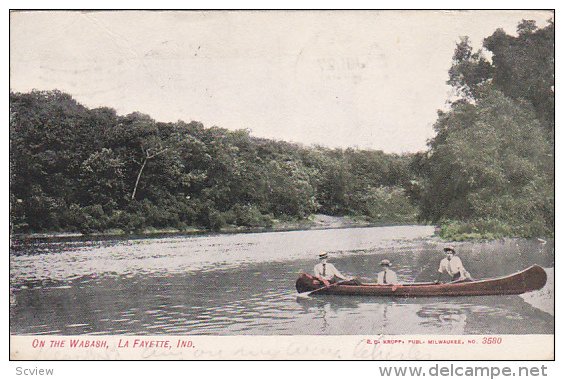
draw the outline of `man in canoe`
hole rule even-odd
[[[392,266],[391,262],[387,259],[385,259],[381,261],[380,265],[381,265],[383,269],[382,271],[378,273],[377,278],[377,283],[381,285],[394,285],[398,284],[397,276],[395,272],[389,268]]]
[[[314,266],[314,276],[321,280],[327,287],[330,283],[334,283],[340,280],[353,280],[353,278],[345,276],[337,270],[333,264],[327,262],[328,256],[327,252],[322,252],[319,256],[320,262]]]
[[[456,282],[473,281],[473,280],[470,274],[463,266],[461,259],[457,256],[454,248],[449,246],[444,248],[445,258],[441,260],[438,271],[441,275],[435,282],[438,283],[443,274],[444,273],[449,274],[451,282]]]

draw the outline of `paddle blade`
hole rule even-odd
[[[297,298],[303,299],[310,298],[309,295],[314,291],[310,291],[308,292],[298,293],[297,296]]]

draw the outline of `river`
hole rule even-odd
[[[423,334],[554,334],[554,242],[534,239],[507,239],[488,242],[467,242],[455,244],[465,266],[475,278],[487,278],[510,274],[536,263],[547,269],[549,280],[544,289],[520,296],[500,296],[403,299],[388,298],[319,296],[302,299],[296,298],[295,281],[300,271],[312,272],[320,250],[329,252],[331,260],[343,273],[369,278],[375,278],[382,258],[390,258],[401,282],[434,280],[444,244],[432,236],[434,228],[427,226],[395,226],[220,235],[90,239],[79,238],[14,240],[10,252],[10,282],[11,286],[10,331],[16,335],[107,335],[117,334],[140,335],[294,335]]]

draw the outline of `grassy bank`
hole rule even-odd
[[[345,216],[339,217],[317,214],[305,219],[283,220],[273,219],[269,225],[261,226],[251,226],[225,225],[217,230],[213,230],[195,226],[189,226],[185,228],[154,228],[152,227],[134,231],[126,231],[122,229],[112,229],[90,233],[85,233],[69,231],[54,231],[50,232],[14,234],[13,237],[20,238],[49,238],[82,237],[90,236],[95,237],[126,236],[135,236],[180,235],[195,235],[211,233],[223,233],[227,234],[240,233],[266,232],[289,231],[323,229],[354,228],[376,226],[395,225],[398,223],[378,223],[370,222],[362,218],[356,218]]]
[[[443,239],[451,241],[482,240],[490,240],[515,237],[528,238],[538,237],[543,238],[550,238],[554,236],[553,231],[548,230],[544,224],[531,222],[530,224],[513,224],[495,219],[478,219],[471,221],[457,221],[449,220],[441,222],[439,226],[439,236]]]
[[[187,226],[183,228],[158,228],[150,227],[132,231],[128,231],[117,228],[89,233],[84,233],[73,231],[53,231],[49,232],[13,234],[15,238],[41,238],[102,237],[107,237],[175,235],[197,235],[213,233],[225,234],[308,230],[373,227],[416,224],[415,222],[379,221],[370,220],[364,217],[344,216],[332,216],[320,214],[316,214],[304,219],[287,219],[283,220],[273,219],[266,225],[243,225],[227,224],[215,230],[197,226]],[[453,241],[492,240],[506,238],[552,238],[554,234],[536,225],[514,225],[494,219],[482,219],[466,222],[449,220],[441,222],[436,228],[436,235],[444,241]]]

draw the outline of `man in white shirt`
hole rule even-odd
[[[453,247],[445,247],[444,252],[447,256],[441,260],[439,267],[438,272],[442,274],[445,273],[449,275],[452,282],[472,281],[473,280],[470,274],[466,270],[463,266],[461,259],[457,256],[455,251]]]
[[[392,265],[390,261],[387,259],[383,259],[380,264],[383,268],[383,270],[382,271],[378,273],[377,279],[377,283],[381,285],[394,285],[398,284],[397,276],[395,272],[390,269],[391,265]]]
[[[352,278],[345,276],[337,270],[333,264],[327,262],[328,256],[327,252],[322,252],[319,256],[320,262],[314,266],[314,276],[320,279],[326,286],[330,283],[334,283],[338,280],[352,280]]]

